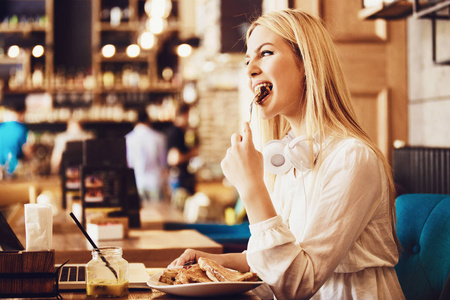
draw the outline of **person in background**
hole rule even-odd
[[[59,174],[61,165],[62,156],[65,150],[67,142],[72,141],[83,141],[83,140],[95,138],[94,134],[85,130],[81,122],[77,120],[70,119],[67,123],[66,131],[59,133],[55,138],[55,142],[50,161],[51,174]]]
[[[23,118],[25,110],[25,105],[21,103],[12,103],[5,106],[5,109],[3,121],[0,125],[0,164],[2,168],[7,174],[12,175],[15,171],[20,159],[31,157],[32,153],[31,146],[27,144],[28,133],[29,129],[23,122]]]
[[[126,135],[127,159],[128,167],[133,168],[135,173],[136,183],[141,200],[145,204],[151,202],[156,202],[165,200],[165,188],[167,185],[167,176],[168,172],[166,158],[167,160],[167,144],[166,137],[151,126],[151,122],[145,109],[141,109],[138,113],[138,118],[133,130]]]
[[[192,158],[198,156],[198,144],[191,147],[186,143],[186,132],[189,126],[189,120],[190,106],[183,102],[177,109],[176,116],[173,125],[167,130],[168,142],[168,153],[167,160],[170,170],[171,177],[173,177],[176,182],[171,184],[175,189],[180,188],[185,189],[189,195],[195,194],[195,188],[196,182],[195,175],[189,171],[189,163]]]
[[[226,267],[238,270],[256,272],[265,283],[252,291],[263,299],[405,299],[394,268],[399,258],[399,245],[395,228],[395,191],[389,163],[380,150],[359,125],[354,112],[350,96],[331,37],[320,20],[302,11],[288,9],[266,13],[251,24],[247,32],[246,63],[250,89],[256,93],[264,85],[268,92],[255,108],[258,124],[262,153],[255,148],[252,131],[248,121],[243,124],[242,135],[236,133],[231,136],[231,146],[221,164],[225,176],[236,188],[245,206],[250,225],[251,234],[246,253],[211,254],[189,249],[171,263],[169,267],[179,266],[203,256],[214,260]]]

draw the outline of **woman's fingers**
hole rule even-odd
[[[240,141],[241,143],[242,138],[241,135],[237,134],[238,133],[233,133],[231,137],[231,147],[232,147],[236,146]]]
[[[170,268],[181,267],[187,264],[187,263],[191,264],[197,262],[198,258],[203,256],[206,257],[211,257],[211,254],[204,252],[192,249],[186,249],[183,253],[183,254],[169,264],[167,268]]]
[[[252,132],[250,126],[248,122],[244,122],[242,126],[243,137],[242,140],[246,142],[252,143]]]
[[[181,267],[182,266],[187,262],[192,261],[196,261],[196,251],[191,249],[186,249],[181,256],[176,259],[169,264],[167,268]]]
[[[232,134],[231,139],[231,147],[235,146],[239,143],[242,142],[253,143],[252,140],[252,132],[250,126],[248,122],[243,122],[242,127],[242,136],[237,133]]]

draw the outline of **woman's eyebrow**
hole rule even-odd
[[[259,52],[262,47],[266,45],[272,45],[273,47],[273,44],[269,42],[265,42],[267,43],[264,43],[257,47],[253,52],[255,53]],[[246,54],[245,57],[248,58],[249,56],[250,55]]]

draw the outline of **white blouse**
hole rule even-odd
[[[251,234],[246,254],[249,266],[267,283],[253,291],[263,299],[294,299],[404,299],[394,268],[398,260],[398,251],[392,234],[389,210],[388,184],[381,163],[374,152],[362,142],[352,138],[342,140],[330,138],[322,144],[322,151],[313,170],[302,172],[293,168],[285,174],[277,176],[271,197],[277,212],[278,216],[250,226]],[[292,139],[292,132],[285,138]]]

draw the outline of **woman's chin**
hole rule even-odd
[[[269,116],[262,114],[260,115],[260,119],[261,119],[265,121],[267,121],[275,117],[276,116],[271,115]]]

